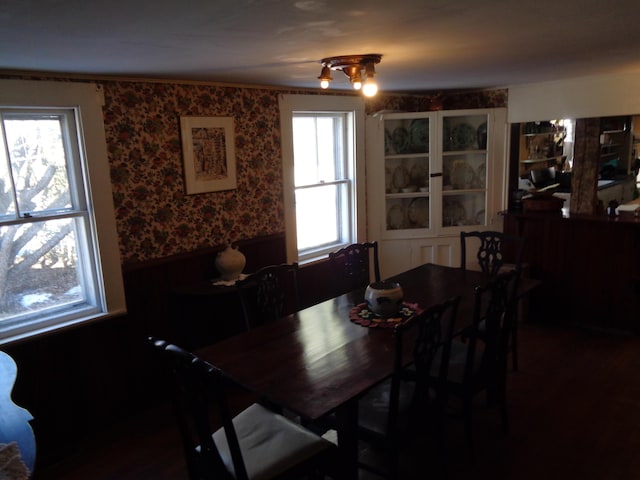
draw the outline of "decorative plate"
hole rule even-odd
[[[394,169],[393,176],[393,182],[392,180],[393,187],[399,190],[408,186],[410,182],[410,177],[406,167],[401,165]]]
[[[475,144],[477,136],[475,129],[467,123],[462,123],[453,128],[451,133],[452,141],[451,147],[455,150],[463,150],[471,148]]]
[[[402,229],[405,223],[404,218],[405,217],[403,208],[399,205],[393,205],[389,210],[387,214],[387,229]]]
[[[444,226],[456,226],[463,225],[466,220],[466,211],[462,203],[456,200],[445,200],[443,207],[443,222]]]
[[[368,309],[368,304],[365,302],[354,307],[350,310],[349,317],[353,322],[369,328],[393,328],[400,323],[423,311],[417,304],[413,303],[403,302],[402,307],[398,313],[392,317],[384,318],[376,316],[372,311]]]
[[[411,122],[409,129],[410,145],[411,151],[415,153],[423,153],[428,152],[429,140],[429,125],[427,119],[416,119]]]
[[[477,136],[478,146],[479,149],[483,150],[487,148],[487,122],[482,122],[478,127],[476,132]]]
[[[486,214],[484,209],[480,209],[475,215],[474,220],[475,224],[480,225],[484,225],[485,223],[485,218]]]
[[[452,131],[449,122],[445,119],[442,124],[443,132],[443,139],[444,151],[448,151],[453,149],[453,145]]]
[[[484,162],[482,162],[478,167],[476,170],[475,175],[475,179],[474,183],[476,188],[485,188],[486,182],[486,166]]]
[[[427,198],[416,198],[411,201],[409,205],[407,214],[409,222],[414,226],[423,227],[429,227],[429,202]]]
[[[410,176],[412,185],[423,186],[428,185],[429,178],[428,177],[428,169],[422,161],[418,161],[410,168]]]
[[[385,129],[385,133],[384,144],[385,154],[389,154],[393,153],[393,140],[391,135],[388,130]]]
[[[475,173],[472,167],[464,160],[454,160],[452,165],[451,174],[451,183],[454,189],[468,189],[472,187],[474,179]]]
[[[409,134],[407,130],[403,127],[398,127],[394,129],[392,136],[392,142],[394,149],[397,154],[409,153]]]
[[[391,168],[389,167],[385,167],[385,188],[387,193],[391,193],[393,188],[393,172]]]

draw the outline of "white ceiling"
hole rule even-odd
[[[383,54],[377,76],[381,89],[396,92],[419,92],[445,89],[488,88],[604,73],[640,70],[640,9],[637,0],[617,0],[606,2],[595,0],[366,0],[106,0],[19,0],[0,3],[0,70],[195,80],[295,87],[317,87],[321,59],[328,56],[373,53]],[[333,88],[349,88],[345,77],[334,75]]]

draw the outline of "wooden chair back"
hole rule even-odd
[[[299,267],[297,263],[266,266],[243,279],[236,282],[236,286],[241,302],[245,324],[247,329],[264,324],[282,317],[287,314],[300,310],[300,298],[298,282],[298,273]]]
[[[456,321],[460,297],[453,297],[440,304],[433,305],[422,313],[395,327],[394,334],[396,339],[394,369],[396,373],[392,379],[390,412],[394,413],[397,409],[397,401],[400,381],[415,381],[414,400],[414,411],[434,411],[433,405],[437,406],[436,410],[442,410],[446,402],[446,385],[453,332]],[[412,348],[412,360],[411,369],[407,369],[403,364],[404,351],[407,346]],[[390,418],[390,425],[395,422],[395,418]],[[411,345],[405,345],[408,338]]]
[[[398,478],[399,466],[399,450],[403,440],[427,426],[434,427],[438,434],[438,443],[442,442],[443,430],[438,423],[442,421],[446,399],[446,381],[452,337],[459,301],[459,296],[432,307],[400,324],[394,328],[394,372],[390,380],[368,392],[359,402],[359,433],[361,438],[385,448],[388,452],[389,462],[388,469],[381,469],[376,465],[360,462],[361,467],[378,475],[389,478]],[[437,361],[441,363],[435,378],[431,374]]]
[[[185,458],[190,480],[219,479],[232,480],[212,436],[215,430],[211,423],[211,415],[215,414],[221,420],[229,446],[237,479],[247,479],[247,474],[225,393],[224,378],[220,370],[179,347],[157,338],[150,337],[149,342],[154,348],[169,375],[169,383],[168,388],[172,397],[182,439]]]
[[[490,276],[496,276],[506,264],[511,264],[515,270],[520,271],[522,267],[522,259],[524,251],[524,239],[520,237],[515,236],[496,231],[471,231],[471,232],[460,232],[461,250],[461,269],[467,269],[467,252],[472,241],[475,240],[475,245],[479,244],[475,253],[475,257],[480,270]]]
[[[464,331],[468,343],[463,382],[470,387],[474,386],[478,388],[503,388],[506,380],[506,369],[509,352],[509,342],[516,314],[517,292],[519,276],[517,271],[513,270],[498,274],[490,279],[486,284],[476,287],[474,293],[474,313],[471,328]],[[482,354],[479,358],[475,352],[482,341]],[[480,365],[475,364],[480,357]]]
[[[342,294],[356,289],[365,287],[372,282],[381,280],[378,251],[378,244],[376,240],[372,242],[356,243],[347,246],[334,252],[329,253],[329,260],[331,264],[331,269],[334,276],[336,294]]]

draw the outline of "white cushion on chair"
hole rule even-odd
[[[252,480],[264,480],[273,478],[295,465],[323,450],[335,447],[332,443],[280,415],[273,412],[258,404],[253,404],[236,416],[233,420],[248,476]],[[219,450],[226,467],[236,477],[224,429],[220,428],[213,434],[213,438]]]

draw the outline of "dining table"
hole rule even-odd
[[[361,288],[321,302],[272,322],[199,349],[195,354],[219,368],[238,383],[269,402],[297,415],[310,424],[319,423],[330,414],[335,421],[337,434],[341,478],[358,479],[358,399],[369,390],[392,375],[394,366],[393,356],[394,342],[392,324],[372,318],[367,320],[358,314],[367,308],[364,299],[365,288]],[[403,310],[410,315],[454,296],[461,296],[457,319],[457,324],[464,325],[471,322],[474,298],[474,288],[487,279],[481,272],[432,264],[424,264],[386,279],[400,284],[404,293]]]

